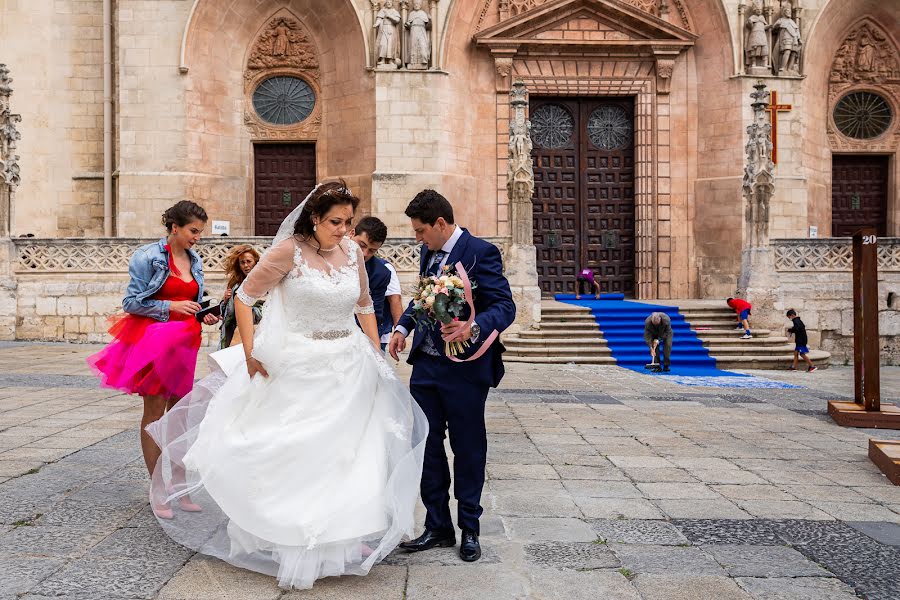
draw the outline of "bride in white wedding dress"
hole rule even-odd
[[[281,587],[310,588],[317,578],[347,574],[364,575],[406,536],[412,536],[427,427],[424,415],[377,349],[379,343],[362,252],[345,236],[358,201],[341,182],[319,185],[286,219],[272,245],[238,291],[237,316],[243,344],[210,355],[211,372],[163,418],[146,428],[163,450],[151,485],[151,504],[163,529],[180,544],[239,566],[276,576]],[[259,330],[253,335],[251,306],[268,292]]]

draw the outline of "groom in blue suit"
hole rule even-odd
[[[483,511],[480,500],[484,483],[487,445],[484,411],[489,388],[498,386],[504,372],[501,343],[497,340],[479,358],[462,363],[452,362],[445,354],[444,337],[457,334],[471,345],[459,358],[466,359],[477,353],[493,331],[502,332],[513,323],[516,309],[508,282],[504,276],[501,255],[494,245],[474,236],[454,223],[452,206],[443,196],[432,190],[424,190],[415,197],[406,209],[418,242],[423,242],[420,263],[420,275],[436,275],[446,265],[452,267],[460,261],[476,287],[473,292],[476,317],[470,328],[466,324],[468,313],[456,323],[416,331],[408,360],[413,367],[410,385],[411,393],[427,417],[430,429],[426,444],[420,495],[427,510],[424,534],[400,546],[409,551],[419,551],[437,547],[452,547],[457,542],[449,505],[451,476],[443,442],[447,431],[454,456],[454,494],[458,502],[457,522],[462,532],[459,556],[466,561],[476,561],[481,557],[479,519]],[[401,318],[390,340],[389,352],[396,360],[406,344],[406,336],[415,329],[412,302]]]

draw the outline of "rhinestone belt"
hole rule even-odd
[[[351,331],[347,329],[343,329],[341,330],[334,330],[316,331],[311,334],[310,338],[317,340],[334,340],[348,337],[351,335]]]

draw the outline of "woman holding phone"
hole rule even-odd
[[[129,263],[129,281],[123,301],[124,315],[116,316],[109,332],[113,339],[104,349],[88,358],[88,363],[101,379],[103,386],[143,396],[144,406],[140,437],[143,454],[148,471],[152,473],[161,452],[145,430],[146,426],[162,417],[166,410],[191,391],[201,338],[201,324],[194,316],[201,310],[200,300],[203,295],[203,273],[201,257],[191,248],[198,243],[208,218],[204,209],[191,201],[183,200],[166,210],[161,219],[169,234],[158,241],[139,248],[132,256]],[[162,518],[172,518],[172,509],[167,506],[153,506],[155,513]],[[202,321],[210,325],[218,322],[219,317],[208,313]],[[190,501],[182,498],[182,509],[191,509]]]

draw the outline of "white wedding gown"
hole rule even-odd
[[[255,337],[253,355],[268,370],[269,378],[248,376],[242,347],[237,346],[211,354],[211,372],[161,420],[147,428],[164,452],[152,477],[151,500],[156,507],[169,501],[175,518],[158,520],[166,532],[180,544],[245,568],[277,576],[281,587],[308,588],[320,577],[348,574],[364,575],[406,536],[412,536],[428,423],[408,391],[354,321],[354,313],[372,312],[365,267],[358,246],[347,238],[333,251],[323,252],[293,236],[278,243],[269,250],[238,291],[239,300],[250,304],[269,291],[263,321]],[[182,510],[189,501],[202,507],[201,513]]]

